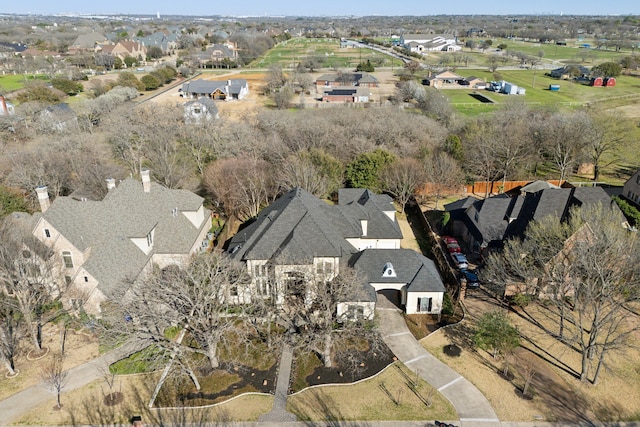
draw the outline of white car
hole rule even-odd
[[[469,266],[468,261],[465,255],[461,253],[451,253],[451,257],[456,268],[460,270],[466,270]]]

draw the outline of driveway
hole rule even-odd
[[[490,403],[480,391],[470,382],[426,351],[413,336],[407,327],[401,310],[390,307],[388,303],[383,302],[382,307],[375,310],[379,318],[380,331],[386,344],[398,358],[402,362],[446,397],[452,404],[456,410],[460,419],[461,426],[465,427],[478,426],[501,426],[500,422]]]

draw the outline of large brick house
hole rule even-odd
[[[399,302],[408,313],[440,313],[445,289],[438,271],[433,261],[414,251],[400,248],[402,234],[395,216],[395,208],[390,197],[376,194],[364,189],[339,189],[337,205],[331,205],[296,187],[261,211],[256,220],[235,235],[227,246],[230,256],[245,263],[254,288],[254,293],[273,298],[278,305],[286,304],[289,297],[302,298],[310,304],[313,298],[305,284],[314,281],[331,281],[347,266],[353,267],[362,279],[358,289],[353,290],[354,299],[339,303],[337,314],[356,313],[366,318],[372,318],[377,298],[376,292],[385,289],[395,291]]]

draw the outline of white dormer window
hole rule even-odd
[[[383,268],[383,272],[382,277],[396,277],[396,274],[393,266],[390,262],[386,262]]]

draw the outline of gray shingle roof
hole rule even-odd
[[[367,249],[354,255],[348,263],[366,277],[367,283],[399,283],[408,284],[407,291],[412,292],[445,292],[445,288],[437,268],[432,260],[411,249]],[[391,263],[396,273],[396,277],[383,277],[384,268],[387,263]]]
[[[214,81],[199,79],[185,83],[184,82],[182,89],[184,93],[191,94],[211,94],[217,90],[219,90],[228,95],[239,94],[243,87],[247,87],[247,81],[244,79],[235,79],[228,81]]]
[[[594,205],[600,203],[604,206],[608,206],[620,216],[622,222],[623,216],[619,209],[604,190],[600,187],[555,188],[538,184],[532,188],[543,188],[534,192],[528,192],[510,197],[505,194],[481,200],[475,200],[467,198],[445,205],[445,209],[451,213],[452,218],[463,221],[476,240],[489,244],[493,242],[499,242],[509,237],[522,236],[531,221],[540,221],[543,217],[554,216],[563,221],[567,219],[571,207],[576,206]],[[476,221],[476,211],[478,216]]]
[[[133,179],[125,179],[101,201],[78,201],[68,197],[58,197],[42,216],[81,252],[90,249],[90,256],[82,266],[98,280],[100,289],[108,296],[116,290],[123,280],[137,276],[153,254],[188,254],[201,230],[209,222],[205,221],[197,228],[181,212],[196,212],[201,206],[204,199],[186,190],[168,189],[152,181],[150,192],[145,193],[140,182]],[[148,256],[131,242],[131,238],[144,238],[155,226],[153,249]],[[174,216],[174,207],[178,213]]]
[[[229,245],[229,251],[235,258],[245,260],[270,260],[274,259],[308,263],[315,257],[341,257],[350,256],[356,249],[345,240],[350,237],[361,237],[362,231],[360,220],[365,218],[368,222],[367,238],[401,238],[402,234],[397,223],[385,215],[378,207],[379,202],[372,201],[377,197],[382,197],[384,201],[389,196],[378,196],[370,192],[364,204],[355,203],[351,200],[344,205],[332,206],[319,199],[301,188],[295,188],[278,199],[268,207],[262,210],[255,221],[244,229],[240,230],[232,239]],[[368,190],[356,190],[361,195]]]

